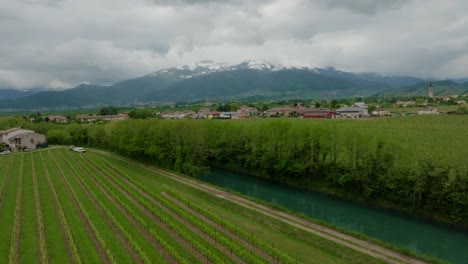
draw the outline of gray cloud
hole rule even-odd
[[[368,14],[375,14],[378,12],[385,11],[391,9],[398,8],[405,3],[411,2],[408,0],[355,0],[351,1],[343,0],[323,0],[323,4],[331,8],[341,8],[350,10],[352,12],[356,12]]]
[[[263,59],[278,63],[319,67],[332,66],[339,69],[354,71],[373,71],[389,74],[401,74],[425,77],[466,77],[464,70],[468,65],[468,15],[462,10],[467,10],[468,2],[457,0],[448,2],[432,0],[428,1],[418,0],[407,1],[365,0],[350,1],[338,0],[230,0],[226,1],[216,0],[71,0],[67,1],[39,0],[23,0],[19,1],[0,1],[0,88],[61,87],[72,87],[80,83],[111,84],[124,79],[135,77],[167,67],[183,64],[191,64],[204,59],[234,63],[247,59]]]

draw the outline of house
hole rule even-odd
[[[359,107],[344,107],[337,109],[336,112],[340,117],[355,118],[365,117],[368,116],[368,112],[367,108]]]
[[[45,115],[44,121],[46,122],[63,123],[68,123],[68,121],[69,121],[67,117],[59,115],[47,115],[46,117]]]
[[[237,110],[238,113],[241,114],[254,115],[259,113],[259,111],[254,107],[249,107],[244,105],[242,106],[238,109]]]
[[[385,116],[390,115],[390,111],[386,110],[382,108],[378,108],[372,112],[373,115],[378,116]]]
[[[285,117],[292,115],[297,114],[297,112],[295,108],[289,107],[277,107],[279,108],[274,108],[264,111],[265,115],[268,117],[284,116]]]
[[[45,135],[39,134],[31,130],[24,129],[17,127],[18,128],[13,128],[6,130],[0,131],[1,138],[2,144],[10,149],[15,150],[23,148],[35,149],[42,144],[47,142]]]
[[[421,108],[419,109],[418,110],[418,115],[429,114],[438,114],[437,109],[435,108]]]
[[[221,112],[219,116],[221,118],[227,119],[231,119],[232,116],[237,114],[237,112]]]
[[[208,119],[219,118],[221,113],[217,111],[211,111],[213,112],[208,112],[206,115],[206,116]]]

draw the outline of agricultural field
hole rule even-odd
[[[144,166],[105,152],[91,150],[87,153],[72,152],[64,148],[54,148],[25,153],[0,156],[0,256],[0,263],[382,263],[383,261],[354,249],[288,224],[251,208],[243,207],[227,199],[197,188],[157,172],[156,168]]]

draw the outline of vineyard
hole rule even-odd
[[[381,263],[377,259],[310,233],[305,232],[247,208],[243,208],[223,198],[197,189],[160,174],[149,168],[103,153],[93,151],[83,154],[69,151],[63,147],[0,157],[0,255],[0,263],[219,263]]]

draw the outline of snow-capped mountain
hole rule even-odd
[[[111,86],[87,85],[80,85],[72,89],[63,91],[43,92],[10,101],[4,100],[0,102],[0,109],[27,109],[49,107],[77,107],[87,105],[120,105],[132,103],[153,102],[172,102],[234,98],[248,98],[252,96],[262,96],[266,98],[301,98],[305,97],[322,98],[364,97],[392,87],[400,87],[417,83],[420,79],[414,78],[406,78],[373,74],[359,74],[342,71],[332,68],[292,67],[261,60],[247,60],[238,64],[218,63],[208,60],[204,60],[191,65],[186,65],[164,69],[139,77],[122,81]]]
[[[261,60],[246,60],[238,64],[218,63],[211,60],[204,60],[191,65],[186,65],[165,69],[152,73],[146,76],[157,76],[175,74],[178,78],[185,79],[192,78],[198,76],[210,74],[216,72],[228,71],[243,70],[273,71],[272,72],[284,70],[299,69],[294,67],[280,65]]]
[[[250,70],[269,71],[275,71],[288,70],[293,69],[293,67],[276,64],[261,60],[247,60],[236,65],[232,65],[226,69],[229,70]]]
[[[192,78],[197,76],[209,74],[218,71],[226,70],[230,65],[226,63],[216,63],[211,60],[205,60],[198,62],[194,65],[185,65],[181,66],[173,67],[155,72],[146,76],[176,75],[175,76],[182,79]]]

